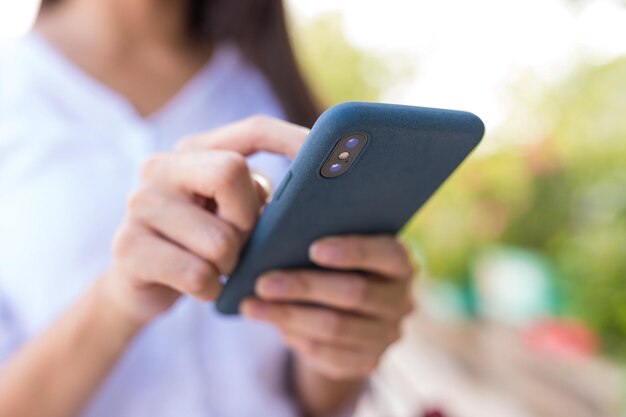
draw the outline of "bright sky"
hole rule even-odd
[[[394,0],[374,1],[352,0],[289,0],[293,14],[299,19],[307,19],[335,9],[343,15],[346,34],[355,44],[375,50],[403,54],[417,66],[415,81],[405,88],[389,92],[387,100],[427,106],[470,110],[481,116],[490,131],[511,115],[512,107],[510,87],[522,74],[530,72],[546,83],[554,82],[565,75],[581,58],[601,63],[626,53],[626,7],[619,8],[614,0],[589,1],[584,7],[573,7],[564,0]]]
[[[591,0],[583,7],[575,8],[568,5],[565,0],[432,0],[287,0],[294,18],[304,20],[332,11],[338,11],[343,15],[346,34],[357,45],[384,53],[401,54],[418,67],[415,80],[403,88],[390,91],[385,100],[428,106],[467,109],[481,115],[490,130],[501,124],[511,113],[510,85],[522,74],[530,72],[547,83],[559,79],[581,59],[603,62],[626,53],[626,8],[619,8],[614,0]],[[39,0],[0,0],[0,38],[18,36],[29,29]]]

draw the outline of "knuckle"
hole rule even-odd
[[[410,260],[403,261],[400,267],[400,273],[403,278],[408,281],[409,280],[416,276],[416,269],[413,264]]]
[[[185,289],[191,294],[201,294],[206,291],[209,285],[209,281],[211,278],[212,271],[210,267],[207,263],[198,261],[186,262],[182,274],[185,284]]]
[[[168,157],[166,153],[156,153],[149,157],[144,164],[141,172],[141,176],[144,181],[152,178],[156,176],[163,168],[164,162]]]
[[[211,228],[209,235],[211,250],[212,253],[206,255],[215,257],[216,261],[225,259],[238,251],[241,245],[241,239],[237,231],[232,227],[226,224],[220,224],[219,226],[215,226]]]
[[[408,261],[405,264],[403,272],[403,277],[404,275],[408,281],[410,279],[417,275],[417,269],[413,264],[412,262]]]
[[[404,320],[404,319],[408,314],[408,308],[406,303],[400,301],[392,308],[387,310],[383,316],[394,323],[398,323]]]
[[[147,194],[142,190],[137,190],[131,194],[128,200],[127,206],[129,210],[134,212],[142,209],[146,204],[146,198],[145,194]]]
[[[405,309],[403,312],[403,316],[407,316],[417,311],[417,307],[416,303],[411,296],[408,296],[405,305]]]
[[[242,177],[243,178],[249,175],[249,170],[245,158],[240,154],[233,152],[223,152],[222,157],[221,176],[220,178],[221,186],[225,187],[229,187],[237,185]]]
[[[399,327],[400,326],[393,326],[387,330],[386,341],[390,344],[392,344],[400,340],[402,336],[402,333]]]
[[[378,357],[362,361],[361,366],[361,371],[364,375],[368,375],[375,371],[378,368],[380,360]]]
[[[290,324],[298,324],[294,312],[295,307],[288,305],[279,305],[275,306],[277,321],[280,325],[286,326]]]
[[[345,378],[347,376],[351,376],[350,372],[345,370],[343,366],[342,366],[338,364],[332,363],[328,365],[327,366],[327,371],[328,375],[332,378],[339,379]]]
[[[115,258],[122,258],[127,256],[138,243],[139,237],[137,231],[127,225],[125,225],[117,232],[114,238],[113,243],[113,253]]]
[[[258,131],[266,129],[269,123],[271,123],[271,118],[265,115],[259,114],[248,117],[244,121],[245,127],[248,133],[254,136]]]
[[[334,338],[341,334],[342,320],[339,314],[332,311],[325,311],[320,313],[320,325],[325,335],[329,338]]]
[[[410,278],[417,275],[418,269],[417,264],[413,262],[413,257],[412,259],[411,253],[407,245],[403,242],[397,238],[393,238],[394,243],[397,247],[398,252],[401,254],[402,266],[402,275],[408,278]]]
[[[128,200],[128,204],[127,204],[129,211],[134,212],[140,212],[144,211],[148,207],[152,207],[152,208],[160,206],[163,204],[163,200],[158,194],[148,190],[147,188],[140,188],[131,194]]]
[[[345,280],[345,284],[343,287],[343,297],[345,302],[348,307],[357,307],[361,305],[368,300],[369,287],[368,282],[360,276],[358,276],[353,278]]]

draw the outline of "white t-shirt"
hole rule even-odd
[[[83,72],[36,33],[0,46],[0,362],[6,360],[18,346],[47,327],[99,277],[111,263],[111,242],[125,212],[126,199],[137,184],[142,163],[155,151],[169,150],[183,136],[259,113],[283,117],[283,113],[265,78],[243,59],[234,45],[219,46],[210,62],[168,105],[148,118],[141,118],[126,100]],[[153,322],[137,337],[83,415],[106,417],[192,417],[295,416],[296,408],[286,389],[286,351],[272,326],[217,315],[212,305],[184,298],[167,313]],[[248,161],[278,182],[288,164],[287,159],[273,155],[257,154]]]

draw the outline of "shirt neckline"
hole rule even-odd
[[[148,115],[142,116],[125,96],[105,84],[85,71],[72,61],[53,45],[39,32],[33,30],[24,38],[31,43],[38,53],[44,56],[45,64],[40,67],[48,77],[48,82],[53,82],[58,86],[61,82],[73,101],[69,103],[74,109],[92,119],[96,116],[114,115],[148,125],[165,123],[171,117],[175,118],[186,109],[195,108],[194,104],[202,100],[217,86],[221,84],[224,76],[228,74],[231,67],[237,63],[237,57],[236,48],[230,43],[218,44],[206,64],[199,70],[165,103],[159,108]],[[63,72],[64,76],[54,76],[50,69],[50,65],[58,67]]]

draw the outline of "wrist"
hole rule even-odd
[[[295,386],[295,394],[305,416],[313,417],[334,415],[355,405],[359,395],[365,385],[366,377],[342,378],[336,378],[329,376],[318,370],[305,359],[296,354],[293,358],[292,375]]]
[[[122,296],[109,275],[107,274],[96,281],[92,290],[94,307],[100,312],[101,319],[106,327],[111,329],[123,340],[127,339],[129,340],[147,324],[149,320],[144,319],[137,317],[132,313],[130,308],[126,307]]]
[[[296,354],[294,357],[294,371],[297,373],[301,373],[316,379],[327,381],[330,383],[347,384],[351,384],[358,385],[368,378],[365,376],[338,376],[332,375],[320,370],[317,366],[307,359]]]

